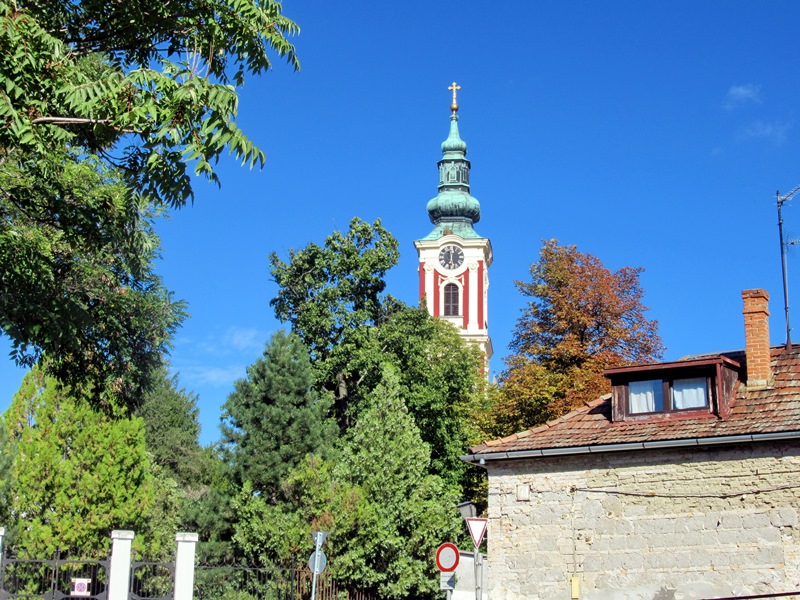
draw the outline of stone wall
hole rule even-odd
[[[486,464],[489,472],[488,586],[491,599],[572,599],[572,579],[577,578],[581,600],[687,599],[784,592],[800,590],[800,444],[764,443],[724,447],[659,450],[569,456]]]

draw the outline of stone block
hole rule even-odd
[[[773,526],[780,527],[797,527],[798,518],[797,514],[797,510],[791,507],[782,507],[771,511],[770,512],[770,520]]]
[[[771,526],[771,519],[769,514],[765,513],[756,513],[742,516],[741,521],[741,527],[744,529],[752,529],[765,528]]]

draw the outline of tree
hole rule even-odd
[[[129,187],[175,207],[182,205],[193,195],[186,162],[194,162],[196,173],[217,181],[211,164],[226,149],[250,165],[264,161],[263,153],[236,127],[237,98],[235,86],[243,86],[245,75],[263,73],[271,67],[270,52],[286,58],[290,65],[300,68],[293,47],[285,37],[298,31],[296,24],[281,14],[281,3],[275,0],[179,0],[167,3],[150,0],[111,6],[98,0],[54,0],[49,2],[2,0],[0,7],[0,46],[5,57],[0,72],[5,85],[0,95],[0,117],[7,125],[0,129],[0,148],[21,150],[28,157],[43,157],[66,143],[84,153],[98,154],[108,163],[123,168]]]
[[[0,416],[0,521],[6,524],[6,535],[10,538],[14,538],[16,533],[16,524],[11,517],[11,503],[13,495],[13,491],[14,481],[12,477],[12,470],[16,448],[3,421]]]
[[[114,397],[133,405],[148,383],[151,372],[159,366],[173,332],[185,316],[184,304],[173,300],[152,267],[160,243],[151,226],[155,213],[144,199],[130,197],[119,172],[88,156],[79,161],[73,151],[65,150],[37,160],[46,164],[50,177],[36,176],[11,158],[20,154],[13,150],[4,160],[0,154],[0,330],[11,338],[17,363],[31,367],[47,355],[45,365],[49,373],[74,387],[84,383],[99,397],[110,391],[101,404]]]
[[[182,316],[182,307],[173,302],[150,267],[158,243],[149,229],[149,218],[163,207],[181,207],[193,197],[189,170],[218,183],[213,165],[226,149],[250,166],[263,163],[264,155],[236,125],[237,91],[247,74],[260,74],[271,67],[271,53],[284,58],[297,69],[299,65],[287,36],[298,32],[297,25],[282,15],[278,0],[146,0],[110,4],[96,0],[0,0],[0,124],[0,331],[11,338],[17,363],[30,366],[45,356],[47,371],[73,386],[84,381],[97,397],[107,392],[134,404]]]
[[[381,598],[432,598],[438,594],[434,565],[430,558],[443,540],[455,539],[462,527],[460,516],[455,507],[460,500],[455,488],[446,485],[440,477],[430,473],[430,449],[422,440],[419,430],[405,405],[397,371],[387,367],[382,381],[370,395],[368,406],[348,435],[343,451],[339,472],[361,488],[372,510],[367,511],[347,549],[338,559],[342,576],[377,590]]]
[[[324,531],[329,533],[325,549],[327,556],[334,557],[345,552],[369,507],[362,490],[336,473],[337,461],[334,456],[324,457],[309,453],[289,474],[282,484],[277,502],[255,493],[251,484],[247,481],[232,502],[235,511],[233,540],[238,552],[252,563],[272,567],[290,564],[314,549],[311,535],[312,531]],[[339,576],[338,559],[334,558],[331,563],[331,571]]]
[[[222,457],[219,443],[202,449],[199,463],[202,468],[197,483],[187,492],[187,500],[184,504],[181,519],[183,531],[197,532],[202,543],[198,548],[200,560],[211,563],[230,561],[236,556],[233,541],[235,516],[233,502],[241,488],[232,479],[230,466]]]
[[[476,441],[470,422],[475,404],[483,393],[484,379],[481,374],[482,358],[476,346],[468,346],[450,323],[433,319],[425,308],[399,308],[377,327],[371,327],[364,344],[351,362],[351,369],[361,383],[353,395],[358,398],[357,406],[369,405],[365,399],[381,382],[387,367],[392,367],[399,377],[398,382],[407,408],[431,452],[431,472],[440,476],[449,484],[463,488],[467,471],[473,468],[458,458],[469,444]]]
[[[203,447],[199,443],[200,425],[198,421],[197,395],[179,387],[178,375],[170,376],[164,367],[153,377],[154,383],[135,412],[143,421],[148,454],[157,485],[165,489],[159,492],[170,498],[171,515],[157,510],[147,521],[151,531],[161,521],[170,520],[173,525],[177,521],[179,530],[197,532],[202,540],[202,560],[224,560],[232,557],[231,546],[233,511],[230,503],[236,491],[230,479],[230,469],[220,456],[219,444]],[[161,527],[161,531],[175,531],[175,526]]]
[[[178,376],[174,375],[170,377],[164,367],[154,378],[154,382],[135,414],[143,420],[146,444],[154,463],[163,468],[167,475],[183,486],[195,484],[200,478],[202,467],[202,450],[199,443],[200,425],[198,421],[197,395],[179,388]]]
[[[168,485],[156,479],[151,471],[146,451],[142,420],[125,417],[116,419],[95,410],[85,397],[77,396],[35,368],[26,376],[5,417],[5,424],[16,447],[11,470],[13,485],[10,504],[11,517],[19,523],[14,544],[20,556],[49,557],[57,549],[71,556],[101,557],[106,555],[110,545],[110,532],[114,529],[130,529],[142,533],[149,548],[157,551],[164,548],[172,535],[176,508]]]
[[[385,274],[398,260],[397,240],[377,220],[371,225],[354,217],[346,234],[337,231],[327,238],[323,247],[312,243],[299,251],[291,250],[288,262],[284,262],[273,252],[270,257],[271,274],[280,289],[270,303],[278,319],[291,324],[292,332],[298,335],[309,348],[318,381],[324,389],[334,393],[338,420],[343,429],[347,423],[347,412],[352,389],[357,382],[348,365],[355,350],[361,346],[370,326],[381,323],[398,304],[393,298],[381,296],[385,286]]]
[[[316,452],[323,454],[336,436],[336,425],[329,415],[331,404],[325,397],[320,398],[313,388],[313,377],[308,351],[298,336],[280,331],[273,335],[261,358],[248,368],[246,378],[235,381],[235,390],[223,405],[222,426],[223,439],[237,483],[251,482],[255,490],[272,499],[276,496],[279,486],[289,472],[309,453]]]
[[[319,529],[329,532],[325,550],[330,558],[332,574],[359,589],[373,590],[382,598],[433,598],[437,592],[435,570],[431,557],[442,540],[456,539],[463,526],[456,508],[459,496],[441,478],[430,473],[430,452],[405,405],[397,372],[387,366],[380,384],[375,388],[358,420],[338,443],[338,453],[327,460],[310,454],[293,470],[283,487],[280,501],[273,505],[246,487],[236,502],[238,514],[236,540],[246,556],[259,559],[267,565],[287,561],[298,554],[304,555],[312,549],[311,530]]]
[[[271,255],[272,274],[279,286],[278,294],[271,302],[279,318],[292,324],[292,328],[310,347],[317,383],[322,389],[333,392],[337,401],[336,414],[343,433],[356,422],[370,394],[381,381],[386,367],[391,365],[400,375],[400,384],[406,404],[432,453],[431,470],[451,484],[463,487],[469,467],[457,458],[472,441],[477,441],[470,430],[471,406],[482,393],[481,360],[477,349],[468,346],[449,323],[436,321],[422,308],[411,308],[384,294],[386,273],[398,261],[397,242],[378,222],[371,225],[354,218],[347,233],[336,232],[328,237],[323,248],[313,243],[298,251],[291,251],[289,263],[282,262],[275,254]]]
[[[625,267],[615,272],[609,271],[596,257],[578,251],[575,246],[560,246],[556,240],[546,240],[543,245],[539,261],[531,265],[531,282],[517,281],[517,287],[524,297],[531,298],[518,321],[510,347],[515,352],[507,358],[507,368],[502,377],[502,397],[495,411],[504,426],[518,431],[563,414],[609,390],[609,384],[601,374],[605,368],[657,360],[663,352],[663,344],[657,332],[657,322],[645,317],[646,307],[642,304],[643,291],[638,280],[642,268]],[[507,428],[504,434],[514,432]]]

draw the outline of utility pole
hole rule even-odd
[[[786,331],[786,338],[785,349],[790,350],[792,345],[790,332],[791,332],[789,313],[789,298],[788,285],[787,262],[786,250],[787,242],[784,241],[782,211],[783,204],[788,201],[800,191],[800,186],[797,186],[787,194],[781,197],[780,192],[776,192],[780,246],[784,299]]]

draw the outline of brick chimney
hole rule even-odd
[[[768,385],[772,376],[771,367],[769,332],[769,312],[768,308],[769,294],[762,289],[743,290],[742,295],[744,303],[745,345],[747,368],[747,382],[748,388],[762,388]]]

